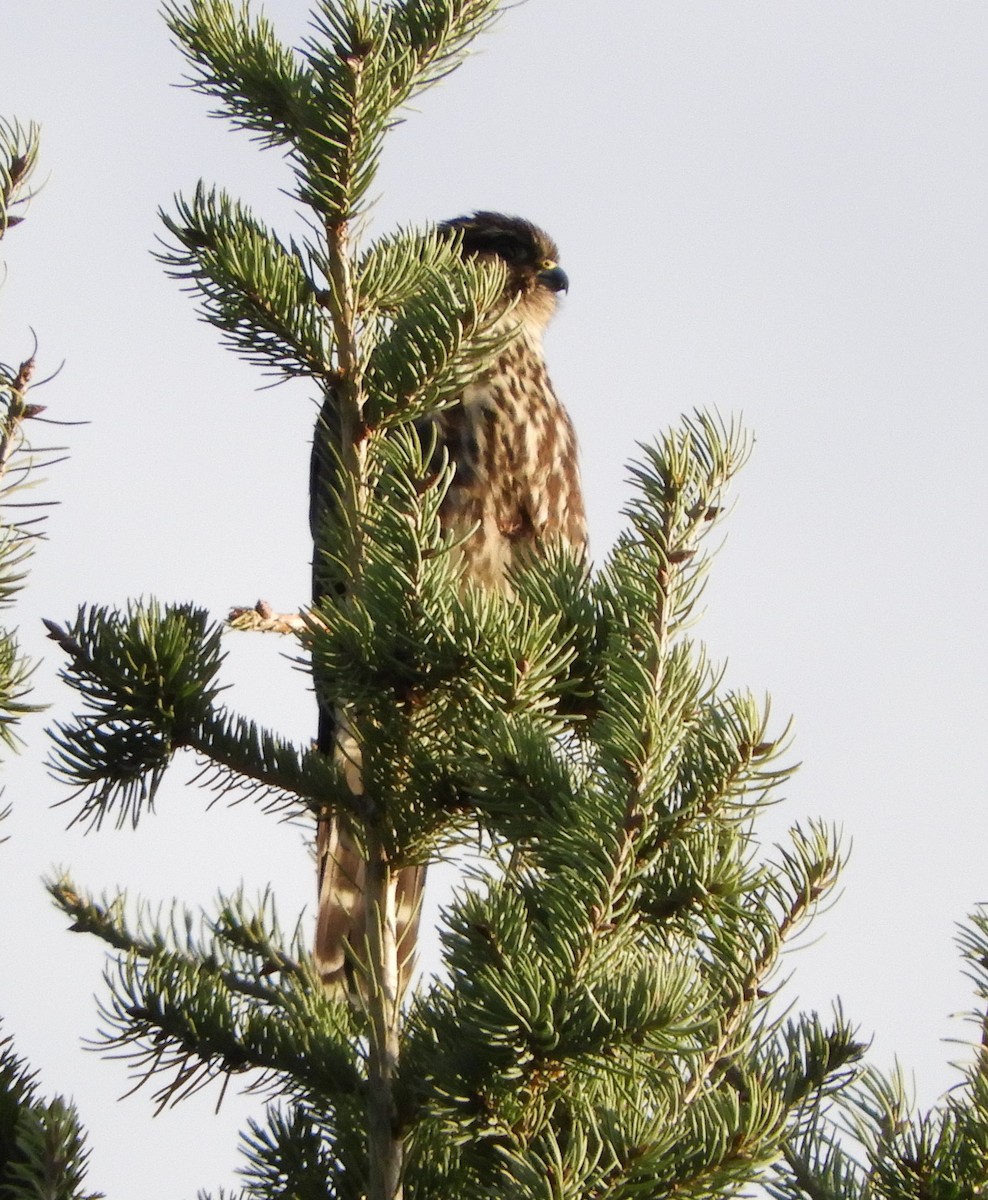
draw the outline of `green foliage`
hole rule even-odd
[[[83,1190],[88,1155],[84,1135],[75,1107],[59,1096],[47,1101],[40,1096],[36,1076],[15,1052],[10,1037],[0,1037],[0,1200],[100,1200]],[[26,583],[28,563],[37,539],[37,518],[23,516],[33,506],[20,504],[16,515],[10,516],[11,497],[32,484],[39,459],[26,442],[23,422],[37,416],[42,407],[26,401],[34,370],[33,354],[15,368],[0,363],[0,513],[0,607],[9,609]],[[39,129],[0,118],[0,238],[24,219],[13,210],[30,200],[29,183],[38,158]],[[33,667],[20,653],[14,633],[0,629],[0,739],[9,750],[18,747],[15,725],[23,715],[38,709],[24,701]],[[0,821],[8,815],[9,809],[0,810]]]
[[[842,1019],[829,1028],[812,1016],[778,1028],[764,998],[781,950],[833,888],[842,854],[826,827],[797,828],[772,859],[753,840],[753,818],[788,774],[765,710],[749,696],[721,692],[717,673],[687,635],[708,564],[702,544],[749,449],[743,433],[701,413],[642,453],[625,531],[597,573],[558,546],[516,571],[510,597],[469,585],[439,514],[452,471],[412,423],[454,401],[516,334],[500,268],[461,259],[456,236],[405,230],[358,248],[349,222],[365,208],[385,133],[408,98],[453,68],[499,7],[490,0],[412,0],[391,4],[322,0],[300,51],[285,50],[265,20],[224,0],[168,6],[168,21],[193,70],[192,81],[234,125],[285,151],[307,219],[307,240],[281,239],[223,191],[202,185],[168,217],[165,266],[197,293],[201,314],[236,352],[278,374],[310,377],[323,395],[317,442],[323,489],[313,500],[319,601],[301,633],[322,710],[344,712],[360,746],[362,794],[352,795],[332,758],[292,746],[218,706],[219,629],[192,607],[83,610],[70,627],[51,626],[86,711],[56,731],[55,769],[82,795],[80,816],[140,820],[174,752],[188,747],[206,758],[203,781],[281,809],[346,809],[353,829],[395,869],[479,838],[489,863],[445,914],[444,973],[417,997],[403,1023],[398,1071],[381,1075],[381,1040],[392,1026],[373,997],[364,1011],[326,998],[315,984],[297,935],[287,945],[267,902],[250,911],[237,896],[200,921],[177,909],[164,928],[144,914],[128,924],[123,897],[96,902],[62,879],[51,890],[77,930],[95,933],[119,954],[102,1014],[104,1046],[130,1056],[138,1079],[158,1078],[157,1103],[173,1102],[218,1076],[245,1075],[279,1099],[246,1137],[246,1195],[354,1196],[375,1188],[376,1155],[402,1141],[408,1195],[465,1197],[707,1195],[743,1187],[780,1153],[793,1112],[843,1080],[860,1050]],[[387,1126],[364,1140],[364,1114],[384,1111]]]
[[[163,772],[176,748],[187,745],[210,712],[217,691],[214,681],[221,659],[219,626],[208,626],[206,612],[187,606],[163,608],[154,604],[131,604],[125,613],[81,608],[74,623],[66,630],[49,622],[50,634],[71,656],[72,667],[62,675],[81,694],[89,711],[71,725],[57,724],[52,765],[59,775],[80,790],[89,792],[80,815],[98,825],[109,811],[119,804],[118,825],[129,817],[136,822],[143,804],[152,802]]]
[[[30,200],[29,181],[36,166],[40,143],[40,129],[33,121],[25,127],[15,121],[0,117],[0,238],[13,226],[19,223],[24,218],[13,211],[18,207],[23,206]]]
[[[7,1200],[98,1200],[97,1195],[83,1191],[88,1152],[75,1108],[59,1096],[48,1102],[40,1098],[35,1077],[13,1050],[10,1038],[1,1038],[0,1043],[0,1197]]]
[[[193,87],[221,101],[216,115],[225,117],[234,126],[252,132],[265,146],[290,145],[300,113],[314,104],[311,74],[292,52],[277,41],[272,24],[263,16],[254,17],[247,5],[237,5],[228,0],[196,0],[190,5],[166,4],[164,13],[178,44],[194,69],[190,82]]]
[[[898,1066],[889,1078],[871,1067],[850,1085],[830,1096],[806,1098],[783,1158],[775,1167],[767,1188],[776,1200],[911,1200],[958,1200],[983,1196],[988,1186],[988,1061],[985,1050],[988,1021],[988,910],[981,906],[960,929],[958,940],[967,975],[974,984],[977,1006],[970,1018],[978,1033],[970,1064],[962,1069],[962,1080],[928,1113],[916,1113]]]
[[[341,1130],[330,1127],[300,1106],[295,1106],[290,1113],[276,1107],[268,1108],[267,1128],[252,1120],[243,1140],[248,1161],[243,1173],[246,1185],[244,1197],[265,1197],[276,1195],[286,1181],[291,1181],[292,1195],[300,1200],[324,1200],[328,1196],[344,1196],[349,1194],[339,1188],[339,1162],[333,1148],[338,1141]],[[359,1193],[351,1192],[352,1200],[357,1200]]]
[[[29,514],[34,506],[23,502],[19,495],[37,482],[36,470],[57,461],[47,458],[56,448],[33,451],[25,436],[24,423],[40,414],[43,407],[27,402],[35,367],[33,353],[16,367],[0,362],[0,607],[10,608],[25,584],[28,563],[38,537],[38,517]],[[24,218],[16,211],[30,202],[30,179],[36,165],[39,146],[39,128],[32,122],[27,127],[0,117],[0,239]],[[0,628],[0,740],[9,750],[17,747],[16,725],[24,715],[39,709],[25,701],[34,665],[21,654],[14,632]]]
[[[77,817],[98,826],[113,812],[118,825],[138,821],[145,807],[151,808],[166,767],[178,751],[189,748],[209,757],[210,765],[199,778],[204,786],[253,798],[273,809],[313,806],[345,790],[331,764],[215,704],[221,688],[216,679],[222,663],[221,626],[190,605],[162,606],[153,601],[131,603],[125,611],[81,608],[74,622],[66,628],[46,621],[50,634],[70,659],[61,677],[81,695],[85,710],[71,722],[54,725],[51,768],[84,799]]]
[[[458,238],[437,240],[434,233],[410,242],[407,237],[378,244],[366,257],[355,284],[359,313],[377,317],[386,313],[391,319],[379,327],[378,338],[369,339],[372,348],[366,356],[367,420],[373,427],[397,418],[403,422],[450,405],[490,364],[511,338],[511,325],[492,326],[491,313],[502,315],[499,304],[504,285],[504,268],[498,265],[463,259],[458,252]]]
[[[683,631],[707,563],[701,549],[745,450],[740,434],[698,417],[646,455],[629,509],[633,524],[595,578],[563,553],[518,572],[514,599],[457,585],[458,560],[438,518],[448,472],[430,470],[428,449],[410,435],[371,438],[367,497],[354,530],[343,518],[324,538],[321,551],[347,582],[312,614],[304,637],[328,704],[343,698],[361,735],[364,784],[394,862],[420,861],[479,828],[493,852],[492,876],[466,889],[445,916],[445,974],[417,998],[405,1023],[396,1105],[408,1155],[404,1184],[410,1195],[536,1196],[549,1177],[560,1195],[648,1196],[675,1187],[696,1196],[741,1187],[781,1152],[791,1114],[843,1081],[862,1050],[841,1017],[829,1028],[812,1016],[776,1028],[765,996],[781,950],[830,893],[841,862],[831,831],[813,824],[768,858],[759,856],[751,821],[788,772],[776,762],[785,745],[766,735],[766,714],[749,696],[719,693],[716,674]],[[331,1195],[359,1195],[367,1149],[351,1135],[368,1085],[360,1038],[368,1033],[361,1016],[315,990],[299,940],[287,947],[270,916],[227,901],[194,940],[189,916],[171,920],[171,933],[127,927],[121,901],[95,903],[63,881],[53,891],[79,931],[94,932],[125,955],[111,978],[102,1034],[109,1049],[130,1053],[139,1077],[161,1076],[158,1103],[176,1099],[216,1076],[256,1072],[259,1085],[291,1100],[248,1145],[258,1196],[266,1172],[286,1171],[301,1195],[332,1177]],[[217,690],[218,640],[201,613],[134,608],[124,615],[82,616],[61,642],[78,647],[69,675],[96,710],[70,744],[98,781],[120,784],[99,757],[107,721],[140,749],[149,737],[167,745],[195,741]],[[354,543],[361,545],[360,572],[347,575]],[[282,781],[301,777],[301,752]]]
[[[319,306],[316,291],[297,247],[287,248],[243,207],[222,192],[210,191],[200,184],[191,203],[177,198],[175,218],[162,212],[162,219],[177,245],[158,256],[173,277],[190,280],[190,289],[201,297],[201,315],[223,333],[225,342],[252,362],[289,374],[324,376],[330,369],[331,330]]]
[[[108,976],[111,998],[102,1008],[101,1044],[115,1055],[129,1057],[139,1083],[161,1073],[170,1076],[154,1095],[159,1107],[190,1095],[216,1077],[254,1071],[253,1087],[302,1098],[313,1092],[324,1101],[348,1101],[360,1085],[360,1061],[348,1009],[328,1002],[308,972],[298,927],[290,939],[282,933],[271,897],[267,894],[252,908],[241,894],[218,898],[216,913],[199,919],[175,905],[166,921],[139,905],[136,920],[127,921],[127,895],[96,899],[84,895],[64,876],[48,884],[53,899],[72,921],[72,931],[94,934],[123,953]]]
[[[223,191],[200,184],[191,202],[178,197],[175,215],[162,214],[169,238],[161,257],[168,270],[198,294],[201,312],[233,350],[279,375],[312,377],[351,422],[373,427],[405,423],[452,401],[514,335],[509,316],[498,304],[504,273],[492,265],[462,261],[454,238],[406,231],[382,240],[351,260],[348,222],[361,211],[373,179],[384,133],[411,96],[455,68],[470,41],[498,12],[496,0],[441,0],[376,6],[351,0],[317,5],[312,34],[296,54],[279,44],[268,21],[226,0],[200,0],[166,7],[169,24],[193,69],[192,86],[219,100],[219,113],[268,144],[283,147],[296,175],[298,197],[308,210],[310,236],[301,243],[282,241]],[[340,435],[328,438],[327,459],[346,450]]]
[[[17,749],[19,741],[14,728],[24,715],[42,710],[40,706],[24,702],[30,691],[29,681],[35,666],[21,654],[15,634],[5,630],[0,630],[0,740],[10,749]],[[2,563],[2,549],[0,549],[0,563]]]
[[[559,618],[497,594],[459,586],[459,567],[452,540],[440,530],[439,510],[450,475],[447,468],[436,469],[415,435],[407,435],[374,438],[368,448],[368,497],[352,528],[347,519],[351,509],[340,503],[340,517],[321,538],[320,554],[326,565],[326,597],[312,615],[305,640],[312,654],[313,670],[328,706],[343,702],[361,731],[362,769],[366,789],[394,799],[382,811],[386,838],[399,860],[421,860],[435,831],[441,833],[469,800],[460,771],[472,731],[497,721],[502,706],[522,719],[529,713],[541,713],[544,729],[562,733],[563,723],[553,715],[555,682],[565,674],[571,651],[554,636]],[[362,549],[359,574],[350,572],[348,548],[357,543]]]
[[[583,642],[597,647],[597,704],[561,729],[559,706],[573,658],[549,636],[539,703],[520,704],[487,688],[487,721],[464,720],[457,726],[454,794],[471,809],[493,844],[511,848],[510,861],[485,889],[468,889],[447,914],[444,941],[448,977],[422,996],[409,1015],[398,1106],[409,1129],[406,1185],[412,1195],[543,1195],[547,1177],[560,1195],[655,1195],[673,1188],[698,1195],[740,1185],[777,1153],[790,1109],[802,1096],[833,1082],[861,1052],[843,1021],[829,1031],[810,1017],[786,1036],[775,1033],[764,996],[781,948],[832,888],[840,863],[840,851],[826,828],[797,829],[773,861],[758,862],[750,824],[767,793],[788,775],[773,762],[782,747],[765,739],[764,715],[748,698],[717,695],[715,674],[679,631],[705,567],[700,544],[742,455],[740,438],[703,417],[670,436],[635,474],[640,493],[630,508],[635,522],[595,580],[584,577],[582,602],[557,627],[572,628],[576,614],[599,634]],[[536,566],[516,580],[522,601]],[[635,595],[624,572],[629,563],[640,586]],[[658,580],[647,607],[644,581]],[[545,574],[533,591],[544,600]]]
[[[297,177],[299,198],[326,222],[341,223],[356,217],[363,208],[377,169],[384,134],[394,122],[395,110],[459,65],[471,41],[497,16],[500,0],[412,0],[395,4],[371,4],[363,0],[319,0],[313,15],[313,32],[296,55],[279,43],[268,20],[228,0],[193,0],[190,4],[168,3],[164,9],[171,29],[192,67],[191,86],[219,101],[217,113],[258,138],[263,145],[286,148]]]

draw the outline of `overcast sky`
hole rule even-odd
[[[771,695],[777,730],[793,715],[799,774],[759,829],[768,842],[811,815],[839,823],[854,846],[840,901],[813,927],[818,939],[791,957],[791,998],[824,1011],[838,995],[885,1067],[898,1054],[926,1104],[950,1085],[968,1028],[949,1017],[973,1003],[952,941],[956,922],[987,896],[984,565],[988,286],[988,7],[978,0],[744,0],[532,0],[509,11],[460,72],[427,96],[387,143],[373,231],[493,207],[538,221],[556,237],[572,287],[546,343],[552,376],[580,431],[593,549],[602,557],[619,528],[627,461],[636,447],[700,404],[742,416],[757,438],[697,630],[734,685]],[[19,612],[26,647],[41,656],[36,693],[64,714],[70,701],[38,618],[70,619],[81,602],[121,603],[135,595],[196,601],[218,615],[261,596],[288,610],[307,598],[306,463],[314,409],[304,387],[258,391],[259,375],[224,350],[152,258],[159,207],[202,177],[249,201],[286,236],[298,231],[282,162],[206,117],[207,101],[174,86],[184,69],[151,2],[0,0],[3,58],[0,113],[43,124],[43,188],[24,225],[6,239],[0,359],[19,362],[38,333],[40,374],[66,366],[36,398],[55,416],[92,423],[68,432],[73,459],[53,472],[44,495],[61,499]],[[260,1102],[231,1095],[214,1118],[215,1090],[155,1119],[146,1090],[122,1102],[126,1070],[79,1048],[96,1027],[103,955],[97,943],[67,933],[37,881],[55,863],[95,891],[125,886],[151,900],[208,904],[217,890],[273,884],[286,925],[314,898],[302,832],[243,808],[210,810],[183,763],[141,829],[84,836],[40,767],[47,751],[41,718],[28,725],[29,748],[7,773],[11,841],[0,850],[0,1013],[49,1090],[72,1093],[93,1136],[91,1185],[115,1197],[172,1200],[232,1182],[238,1128]],[[276,638],[229,636],[229,703],[301,742],[314,730],[312,696]],[[304,34],[308,0],[271,0],[265,8],[291,44]]]

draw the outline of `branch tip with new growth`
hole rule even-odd
[[[302,633],[306,627],[305,619],[298,612],[290,613],[276,612],[266,600],[259,600],[252,608],[236,607],[231,609],[227,617],[227,622],[230,627],[241,631],[272,632],[281,634]]]

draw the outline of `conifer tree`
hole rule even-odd
[[[831,1096],[808,1098],[766,1186],[775,1200],[924,1200],[934,1198],[974,1200],[988,1193],[988,980],[988,910],[982,905],[959,930],[958,942],[967,975],[974,985],[978,1004],[968,1019],[978,1032],[970,1062],[960,1070],[961,1080],[927,1113],[916,1112],[900,1066],[889,1076],[869,1067]]]
[[[42,1196],[50,1200],[82,1200],[87,1157],[84,1134],[75,1107],[58,1095],[49,1101],[40,1096],[36,1078],[24,1060],[16,1053],[11,1036],[0,1036],[0,1196],[7,1200],[25,1200]],[[52,465],[51,450],[33,450],[25,435],[25,422],[37,418],[44,408],[28,400],[36,363],[33,352],[16,367],[0,362],[0,607],[10,608],[25,584],[28,563],[37,542],[39,516],[20,499],[35,470]],[[32,123],[26,126],[0,118],[0,240],[22,220],[39,149],[39,129]],[[16,728],[24,714],[38,709],[27,701],[32,665],[21,652],[14,630],[3,627],[0,631],[0,743],[8,753],[20,745]],[[10,813],[8,807],[0,812],[0,822]]]
[[[76,929],[99,935],[117,955],[102,1020],[105,1047],[129,1055],[165,1105],[216,1079],[241,1076],[270,1093],[268,1112],[246,1132],[243,1196],[394,1199],[709,1196],[739,1192],[764,1174],[809,1106],[845,1083],[861,1049],[839,1011],[829,1025],[811,1014],[779,1021],[769,989],[782,950],[833,889],[842,855],[831,830],[811,822],[766,856],[753,835],[759,807],[786,781],[785,735],[769,732],[767,711],[746,694],[727,692],[689,630],[707,568],[706,541],[749,446],[741,429],[699,412],[638,455],[625,531],[595,571],[559,550],[517,572],[511,598],[463,586],[438,513],[450,471],[435,472],[411,422],[450,403],[505,345],[498,269],[461,258],[455,240],[406,229],[365,244],[358,237],[385,135],[411,97],[455,68],[500,9],[497,0],[317,0],[310,37],[292,52],[264,18],[229,0],[175,0],[165,11],[196,88],[215,99],[219,115],[286,159],[305,233],[284,239],[224,190],[205,183],[166,214],[165,268],[186,284],[225,344],[275,377],[303,377],[337,415],[316,434],[340,466],[336,511],[314,551],[338,585],[316,609],[280,623],[305,646],[322,707],[343,710],[361,750],[365,793],[356,798],[333,759],[284,739],[219,703],[223,625],[197,606],[134,602],[122,610],[88,606],[49,630],[66,655],[65,679],[80,694],[81,714],[55,728],[54,768],[76,792],[79,814],[89,822],[145,820],[168,763],[185,749],[206,763],[205,775],[277,813],[346,812],[375,868],[367,885],[373,944],[361,996],[352,1003],[323,994],[299,933],[284,935],[269,896],[257,907],[236,893],[199,918],[178,908],[165,926],[58,878],[50,891]],[[465,881],[443,919],[443,966],[402,1011],[394,1000],[393,874],[467,842],[481,845],[488,867]]]
[[[33,470],[52,462],[39,463],[25,436],[25,421],[37,418],[44,408],[27,400],[36,367],[33,352],[16,367],[0,362],[0,606],[8,609],[24,586],[27,564],[35,545],[39,517],[19,501]],[[39,129],[32,123],[27,126],[0,118],[0,240],[23,219],[24,210],[31,197],[29,186],[36,164],[39,146]],[[16,727],[22,716],[36,708],[26,702],[32,667],[19,650],[15,632],[2,627],[0,631],[0,743],[8,751],[18,747]]]

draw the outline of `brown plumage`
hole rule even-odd
[[[439,444],[446,447],[456,471],[441,512],[446,529],[469,534],[461,548],[467,578],[489,587],[506,587],[506,574],[517,552],[557,538],[581,551],[586,545],[586,527],[573,425],[551,386],[543,357],[542,335],[569,280],[557,263],[558,251],[549,236],[525,220],[488,211],[446,222],[440,229],[461,232],[463,254],[500,258],[507,266],[506,298],[517,300],[507,320],[520,325],[520,332],[491,368],[466,388],[458,404],[418,423],[424,439],[437,430]],[[347,943],[359,954],[365,938],[362,894],[364,867],[346,818],[327,812],[318,826],[319,905],[314,956],[324,984],[335,993],[348,985]],[[404,868],[396,877],[396,917],[402,994],[412,973],[425,866]],[[321,713],[318,748],[341,757],[355,794],[360,790],[358,752],[334,713]],[[324,470],[316,440],[313,456],[312,511],[313,537],[323,516]],[[321,590],[317,578],[314,587],[316,602]],[[333,420],[327,406],[321,420]]]

